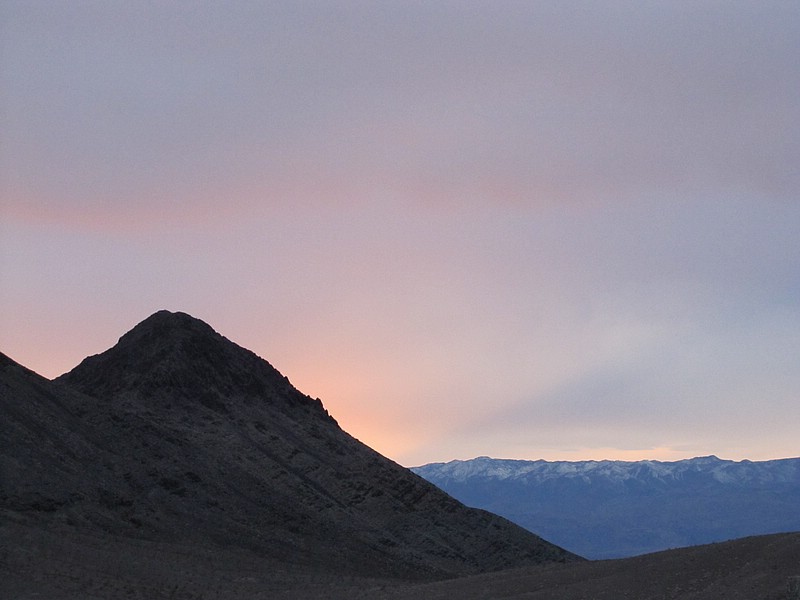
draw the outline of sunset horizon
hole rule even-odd
[[[273,364],[303,393],[319,398],[347,432],[403,466],[476,457],[561,460],[676,460],[712,454],[731,460],[768,460],[799,455],[796,429],[800,419],[800,169],[800,3],[708,3],[390,2],[69,3],[0,1],[0,351],[48,379],[113,346],[120,336],[158,309],[187,312]]]

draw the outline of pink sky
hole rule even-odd
[[[711,453],[728,458],[764,459],[798,455],[796,425],[800,420],[800,204],[800,73],[800,8],[795,3],[487,2],[196,3],[184,5],[0,2],[0,131],[0,351],[49,378],[114,344],[119,336],[158,309],[186,311],[270,361],[301,390],[320,399],[346,430],[404,465],[485,455],[513,458],[680,458]]]

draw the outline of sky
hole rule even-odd
[[[320,399],[345,430],[403,466],[469,458],[673,460],[711,454],[724,458],[762,460],[800,455],[800,6],[796,1],[438,1],[156,2],[0,0],[0,351],[50,379],[114,345],[120,336],[158,309],[188,312],[269,361],[305,393]]]

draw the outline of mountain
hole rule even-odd
[[[181,572],[240,572],[244,565],[258,573],[257,580],[302,576],[317,578],[435,579],[554,561],[572,561],[576,557],[498,516],[466,507],[420,477],[388,460],[344,432],[318,401],[302,394],[268,362],[225,338],[203,322],[185,314],[160,311],[136,326],[107,351],[88,358],[70,372],[51,382],[0,354],[0,578],[21,597],[27,582],[116,582],[141,582],[157,576],[165,581]],[[159,597],[154,586],[147,597]]]
[[[621,557],[754,535],[800,530],[800,458],[759,462],[722,460],[714,456],[671,462],[649,461],[604,461],[558,462],[491,459],[487,457],[426,465],[411,469],[467,505],[483,508],[505,517],[572,551],[592,559]]]

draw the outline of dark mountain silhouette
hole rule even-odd
[[[100,544],[140,565],[160,554],[165,564],[204,550],[223,561],[258,565],[272,572],[428,579],[475,573],[552,561],[570,561],[578,558],[490,512],[467,508],[429,483],[377,453],[342,431],[320,402],[299,392],[270,364],[186,314],[160,311],[135,327],[110,350],[84,360],[77,368],[51,382],[4,357],[0,361],[0,432],[3,441],[0,468],[0,513],[2,520],[0,564],[16,575],[31,567],[45,548],[62,556],[92,555]],[[13,541],[27,538],[35,549]],[[137,547],[150,548],[150,554],[136,554]]]

